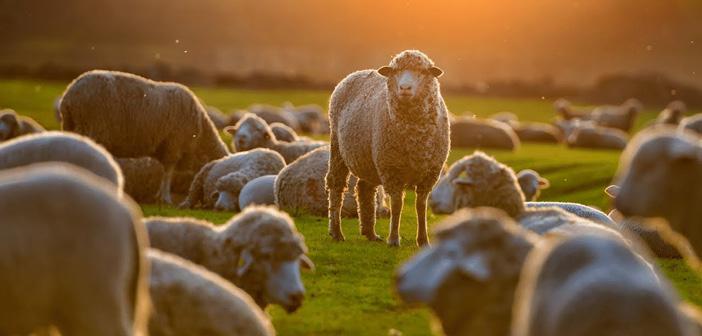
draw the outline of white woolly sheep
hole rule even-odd
[[[249,206],[222,226],[216,227],[211,223],[190,218],[149,218],[145,220],[149,235],[151,246],[162,251],[175,254],[202,266],[231,282],[248,293],[261,308],[265,308],[269,303],[278,304],[291,313],[300,307],[304,298],[304,287],[300,278],[300,267],[313,268],[314,266],[306,255],[307,251],[302,235],[297,231],[291,218],[286,214],[270,207]]]
[[[622,104],[618,106],[613,106],[609,105],[597,107],[591,112],[592,119],[598,126],[602,127],[618,129],[624,132],[629,132],[632,128],[638,115],[642,108],[641,103],[637,100],[632,98],[626,101]]]
[[[540,190],[550,187],[550,183],[548,179],[541,177],[536,171],[529,169],[520,171],[517,175],[517,179],[521,189],[527,201],[536,201],[540,194]]]
[[[14,110],[8,109],[0,110],[0,142],[15,138],[23,135],[35,133],[44,132],[45,130],[42,126],[32,119],[28,117],[18,115]]]
[[[512,122],[508,124],[514,131],[521,142],[555,143],[561,142],[563,138],[559,129],[552,125],[544,123],[530,122]]]
[[[171,204],[171,182],[176,165],[197,171],[206,163],[226,156],[228,152],[218,133],[200,102],[188,88],[176,83],[155,82],[135,75],[120,72],[96,70],[84,73],[77,78],[67,87],[60,104],[63,130],[74,132],[88,136],[101,144],[116,157],[136,157],[151,156],[163,164],[165,169],[159,190],[161,201]]]
[[[132,202],[115,195],[112,185],[88,171],[69,164],[53,162],[36,164],[0,172],[0,212],[2,216],[0,227],[0,328],[1,334],[25,335],[40,327],[54,326],[64,335],[144,335],[149,314],[148,263],[143,253],[147,242],[138,207]]]
[[[486,119],[479,119],[471,117],[459,117],[451,123],[450,140],[451,147],[488,148],[515,150],[519,147],[520,143],[519,139],[512,128],[508,125],[498,121]]]
[[[275,205],[275,195],[274,191],[276,178],[276,175],[264,175],[256,178],[248,182],[241,190],[239,197],[239,209],[243,209],[251,205]]]
[[[100,146],[88,138],[74,134],[53,131],[19,137],[0,144],[0,169],[14,168],[34,163],[55,161],[69,163],[87,170],[109,181],[117,187],[119,193],[123,191],[124,181],[121,171],[112,156]]]
[[[619,185],[619,192],[612,193],[615,198],[615,207],[626,217],[636,216],[645,217],[661,217],[666,219],[672,228],[688,239],[698,255],[702,255],[702,206],[702,189],[698,188],[702,183],[702,145],[698,137],[687,132],[677,132],[672,128],[660,128],[641,132],[635,137],[621,156],[620,162],[615,184]]]
[[[249,107],[247,110],[254,114],[266,121],[267,124],[271,124],[277,122],[281,123],[291,128],[296,131],[300,130],[300,127],[295,116],[291,111],[274,106],[263,104],[256,104]]]
[[[220,210],[239,211],[239,195],[243,187],[250,181],[260,176],[276,174],[285,167],[285,162],[279,154],[269,149],[259,148],[251,151],[236,153],[208,163],[198,172],[193,181],[187,198],[180,204],[180,208],[191,208],[199,206],[206,209],[213,208]]]
[[[693,336],[692,327],[678,309],[680,301],[670,284],[662,277],[658,276],[651,266],[621,241],[602,236],[583,235],[562,239],[554,239],[538,245],[529,255],[524,265],[515,296],[512,336],[552,336],[569,335],[576,336],[599,335],[667,335]]]
[[[628,136],[625,132],[618,129],[595,126],[580,126],[575,128],[566,140],[569,147],[576,148],[612,149],[617,150],[623,149],[626,145],[628,140]]]
[[[509,334],[513,298],[521,270],[528,253],[539,240],[539,236],[518,225],[501,210],[491,208],[462,209],[441,222],[433,234],[438,241],[432,247],[426,248],[401,267],[397,274],[396,288],[400,297],[406,302],[427,304],[439,319],[446,335],[488,335],[503,336]],[[587,232],[617,237],[615,232],[555,208],[548,210],[550,218],[561,217],[559,226],[536,219],[532,224],[534,231],[555,236],[571,236]]]
[[[291,128],[281,123],[276,122],[269,125],[274,135],[276,140],[283,142],[294,142],[299,140],[297,133]]]
[[[567,121],[575,119],[584,120],[590,120],[591,116],[590,115],[591,111],[583,110],[578,110],[574,109],[569,101],[563,98],[558,98],[554,103],[554,108],[556,112],[562,119]]]
[[[681,121],[679,129],[682,130],[686,130],[696,132],[697,135],[702,135],[702,113],[687,117]]]
[[[252,114],[248,113],[233,127],[228,127],[224,130],[232,135],[232,147],[239,151],[245,151],[257,148],[268,148],[280,153],[288,164],[291,163],[301,156],[319,147],[326,145],[324,142],[298,141],[289,143],[276,140],[275,136],[266,121]]]
[[[329,171],[326,177],[326,185],[329,197],[329,233],[335,241],[345,240],[341,228],[341,208],[350,173],[358,178],[357,193],[361,233],[370,240],[381,240],[375,232],[375,197],[378,184],[382,185],[391,198],[391,221],[388,245],[400,246],[399,226],[405,187],[416,187],[417,232],[416,242],[420,245],[428,244],[426,224],[426,202],[431,189],[438,179],[449,150],[449,135],[448,112],[440,90],[438,78],[443,73],[428,56],[418,50],[406,50],[395,56],[388,65],[377,70],[365,70],[354,72],[337,84],[330,99],[329,112],[331,120],[331,147]]]
[[[325,186],[325,178],[329,165],[330,151],[328,147],[322,147],[303,156],[280,171],[276,179],[274,192],[276,205],[281,209],[293,215],[306,214],[317,216],[328,216],[328,198]],[[341,210],[343,217],[358,217],[356,194],[357,179],[352,175],[349,180],[349,188],[345,192]],[[380,186],[376,195],[375,212],[377,217],[388,217],[390,212],[385,202],[385,192]]]
[[[666,108],[659,114],[655,122],[656,124],[673,125],[678,125],[684,117],[687,110],[686,104],[684,102],[676,100],[668,104]]]
[[[151,265],[150,292],[154,311],[149,322],[149,331],[151,336],[183,336],[200,335],[205,332],[209,336],[266,336],[275,334],[269,319],[265,314],[246,293],[215,274],[198,265],[179,257],[150,248],[147,255]]]

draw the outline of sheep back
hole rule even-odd
[[[520,144],[519,138],[511,128],[505,124],[494,120],[481,120],[474,118],[459,118],[451,124],[451,144],[455,147],[488,148],[514,150],[518,148]]]

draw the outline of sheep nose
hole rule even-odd
[[[286,307],[286,312],[291,313],[295,311],[301,306],[303,302],[305,297],[304,292],[300,291],[300,292],[291,293],[288,297],[289,303]]]
[[[401,91],[410,91],[412,89],[412,85],[410,84],[401,84],[399,87]]]

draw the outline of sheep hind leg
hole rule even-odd
[[[361,234],[371,241],[382,241],[381,237],[375,233],[376,209],[376,198],[377,186],[372,185],[365,181],[359,179],[356,185],[356,195]]]
[[[164,203],[168,204],[172,204],[171,189],[171,184],[175,166],[171,165],[166,167],[162,178],[161,183],[159,190],[159,199]]]
[[[403,206],[404,198],[404,191],[402,187],[391,190],[392,191],[388,190],[391,200],[391,211],[390,226],[389,235],[387,241],[388,245],[396,247],[400,247],[400,237],[399,232],[401,216]]]
[[[429,191],[418,187],[416,191],[416,201],[415,205],[417,218],[417,233],[416,242],[418,246],[428,246],[429,244],[428,236],[427,231],[427,220],[426,216],[427,208],[427,202]]]
[[[338,149],[338,145],[334,147],[334,141],[332,141],[331,152],[328,172],[326,176],[326,188],[328,196],[329,235],[336,241],[345,241],[341,226],[341,209],[343,201],[343,195],[347,186],[350,173],[348,168],[343,161]]]

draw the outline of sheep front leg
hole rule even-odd
[[[343,201],[343,195],[348,183],[349,170],[343,161],[339,152],[338,145],[332,136],[330,155],[329,169],[326,178],[326,188],[328,196],[329,235],[336,241],[345,241],[341,226],[341,209]]]
[[[174,165],[170,165],[166,167],[161,181],[161,185],[159,191],[159,196],[162,201],[167,204],[172,204],[171,191],[171,183],[174,170],[175,166]]]
[[[389,194],[391,199],[391,208],[390,231],[387,242],[389,246],[400,247],[400,237],[399,232],[402,208],[403,208],[404,196],[404,191],[402,187],[397,187],[395,188],[387,188]]]
[[[382,241],[381,237],[375,233],[376,211],[376,200],[377,186],[369,184],[367,181],[359,179],[356,185],[356,193],[358,214],[360,225],[361,234],[365,236],[368,240],[375,241]]]
[[[429,191],[423,188],[418,187],[416,191],[416,203],[415,203],[417,219],[417,233],[416,242],[418,246],[425,246],[429,245],[429,242],[427,232],[427,217],[426,219],[427,202]]]

